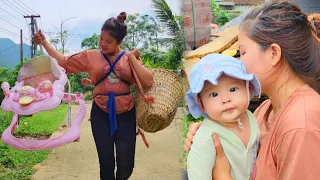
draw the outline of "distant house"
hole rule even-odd
[[[222,9],[229,10],[237,10],[242,11],[246,10],[251,9],[257,5],[259,5],[265,3],[265,0],[216,0],[216,2]]]

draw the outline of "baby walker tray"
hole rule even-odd
[[[10,125],[3,133],[1,138],[3,142],[17,149],[32,150],[40,150],[51,149],[78,140],[80,136],[80,125],[84,118],[85,117],[86,109],[85,103],[81,94],[70,94],[71,89],[69,80],[64,69],[58,65],[57,61],[48,56],[39,56],[32,59],[27,63],[23,65],[18,74],[18,77],[14,87],[10,88],[9,83],[5,82],[1,83],[1,87],[4,92],[5,97],[1,104],[1,108],[5,111],[10,111],[14,112],[14,116]],[[17,138],[12,135],[19,124],[19,115],[31,115],[43,111],[52,109],[60,105],[63,99],[69,104],[68,121],[69,119],[69,130],[63,135],[56,138],[44,140],[34,140]],[[70,116],[70,104],[73,100],[79,107],[78,112],[74,120],[71,123]],[[63,89],[68,82],[69,89],[69,93],[65,93]]]

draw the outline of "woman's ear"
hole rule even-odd
[[[272,44],[271,44],[268,50],[269,51],[270,51],[271,58],[270,59],[270,64],[273,66],[271,67],[275,67],[280,61],[282,57],[282,50],[280,46],[278,44],[274,43]]]

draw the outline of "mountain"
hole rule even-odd
[[[11,68],[15,66],[16,64],[20,63],[20,44],[17,44],[11,40],[7,38],[0,38],[0,67],[6,67]],[[23,43],[23,51],[24,57],[26,57],[30,58],[30,48],[32,48],[28,45]]]

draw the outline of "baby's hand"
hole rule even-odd
[[[92,85],[92,84],[91,80],[87,78],[83,78],[81,81],[81,83],[83,86],[87,86]]]

